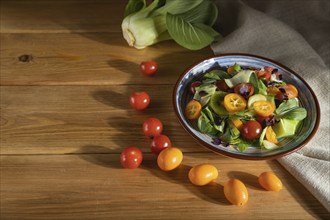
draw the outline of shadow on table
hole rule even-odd
[[[252,174],[240,171],[231,171],[229,172],[228,173],[228,177],[231,179],[238,179],[242,181],[247,187],[255,190],[264,191],[264,188],[263,190],[258,182],[258,177]]]
[[[118,169],[122,169],[122,168],[120,164],[119,159],[116,162],[110,159],[109,158],[109,154],[117,153],[112,150],[102,146],[92,145],[84,145],[86,146],[81,147],[79,151],[78,151],[74,153],[78,154],[80,158],[93,164],[105,167],[113,168]]]
[[[196,186],[191,183],[188,178],[188,173],[191,168],[191,166],[186,165],[182,164],[177,169],[170,171],[163,171],[158,168],[156,160],[149,158],[145,158],[141,166],[144,169],[148,171],[155,176],[166,181],[184,186],[192,193],[199,197],[199,198],[204,200],[215,204],[226,205],[230,205],[226,199],[223,193],[223,186],[218,183],[213,182],[205,186]]]

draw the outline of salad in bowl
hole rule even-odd
[[[174,91],[174,105],[179,120],[185,129],[195,138],[205,146],[212,150],[227,155],[245,159],[267,159],[284,155],[303,146],[315,133],[319,122],[319,107],[315,95],[306,83],[297,75],[285,67],[272,61],[260,57],[244,55],[227,55],[209,59],[198,64],[186,71],[178,81]]]

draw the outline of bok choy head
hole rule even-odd
[[[148,6],[145,0],[129,0],[125,10],[125,17],[122,23],[122,29],[123,35],[128,44],[138,49],[141,49],[165,40],[173,39],[178,44],[188,49],[195,50],[201,49],[209,45],[215,40],[220,38],[220,34],[215,31],[212,27],[218,16],[218,11],[216,6],[212,0],[154,0]]]

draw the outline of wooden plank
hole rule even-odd
[[[179,146],[185,151],[207,151],[202,147],[198,145],[179,124],[172,107],[172,86],[163,85],[157,86],[138,85],[134,86],[19,86],[1,86],[1,154],[56,154],[81,152],[86,153],[99,153],[120,152],[126,145],[137,145],[149,153],[150,140],[142,135],[142,122],[149,117],[156,117],[162,120],[164,125],[164,133],[170,137],[174,145]],[[145,111],[135,111],[129,104],[129,95],[134,91],[147,91],[151,96],[151,105]]]
[[[258,218],[277,219],[284,217],[286,219],[301,219],[328,218],[329,214],[305,188],[275,162],[254,162],[231,159],[219,156],[212,153],[185,153],[183,163],[179,169],[171,172],[164,172],[158,169],[153,155],[145,154],[145,158],[141,167],[135,170],[126,170],[119,167],[119,154],[103,154],[61,155],[1,156],[1,219],[127,219],[254,219]],[[193,186],[188,180],[187,175],[190,167],[200,163],[210,163],[216,166],[220,172],[219,177],[215,183],[202,187]],[[246,206],[242,207],[231,206],[226,200],[223,193],[223,184],[230,178],[238,178],[246,184],[249,194],[249,200]],[[257,183],[257,177],[262,171],[273,170],[282,179],[284,187],[282,191],[276,193],[263,191]]]
[[[116,1],[96,0],[92,1],[78,0],[69,0],[65,1],[31,0],[17,1],[13,0],[7,1],[1,1],[1,25],[0,32],[5,33],[56,33],[89,32],[120,32],[121,28],[120,25],[123,19],[126,1]]]
[[[206,48],[197,52],[188,50],[176,44],[172,41],[163,42],[148,48],[141,50],[136,49],[128,46],[121,33],[63,34],[41,34],[1,34],[0,81],[1,85],[107,85],[130,84],[174,84],[178,78],[188,67],[201,60],[212,55],[210,48]],[[140,71],[139,64],[143,61],[152,59],[158,61],[159,69],[157,76],[153,77],[144,76]],[[31,55],[33,59],[29,62],[21,62],[19,57],[23,55]]]

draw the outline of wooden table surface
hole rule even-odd
[[[247,161],[229,158],[212,153],[195,142],[182,128],[174,115],[171,98],[173,87],[179,75],[191,64],[212,55],[212,51],[208,48],[198,51],[189,51],[169,41],[141,50],[131,49],[123,39],[120,26],[126,1],[48,0],[38,1],[22,0],[1,1],[1,211],[1,219],[315,219],[327,219],[329,215],[325,208],[295,179],[276,161]],[[141,123],[150,116],[160,118],[164,124],[164,133],[170,137],[173,143],[184,152],[183,164],[176,171],[164,172],[159,169],[149,149],[150,141],[142,135]],[[201,163],[211,163],[219,169],[219,177],[216,182],[204,187],[193,186],[186,177],[190,167]],[[223,193],[223,184],[230,178],[238,178],[246,184],[249,192],[249,203],[243,207],[232,206],[226,200]],[[122,148],[135,144],[143,150],[144,160],[141,167],[135,170],[122,169],[118,159]],[[282,179],[284,187],[279,193],[267,192],[258,187],[257,176],[263,171],[273,171]],[[133,110],[128,103],[130,92],[144,90],[151,94],[151,105],[147,110],[140,112]],[[139,62],[150,59],[156,60],[159,65],[158,76],[145,78],[139,71]],[[23,55],[33,59],[24,63],[19,57]]]

